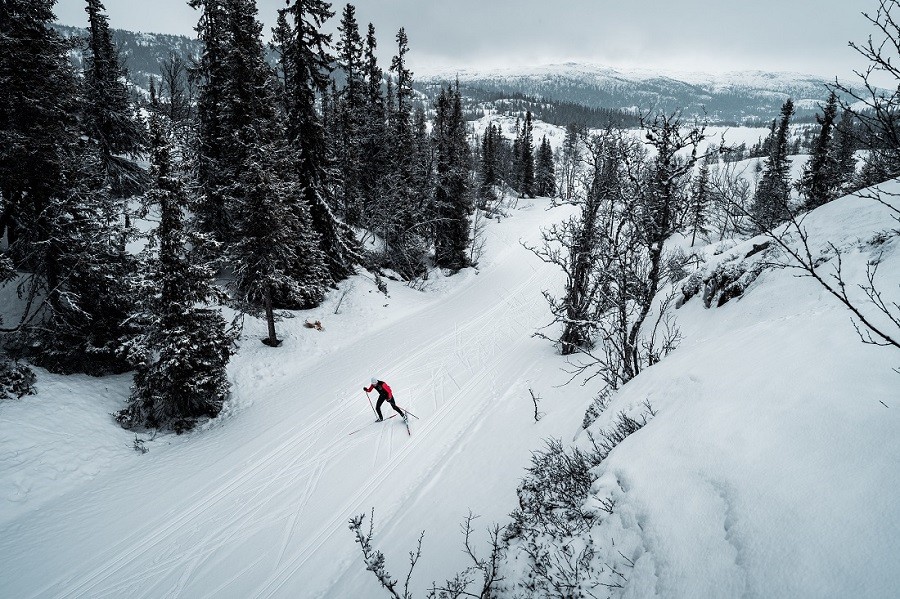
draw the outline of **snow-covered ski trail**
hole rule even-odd
[[[128,469],[101,474],[90,485],[66,495],[11,527],[0,538],[0,554],[10,572],[41,569],[29,579],[2,579],[0,595],[14,597],[328,597],[369,596],[376,583],[359,563],[358,548],[346,526],[349,517],[375,508],[376,527],[386,554],[401,566],[422,528],[432,546],[458,546],[458,525],[470,508],[488,518],[502,518],[514,505],[515,485],[532,449],[544,435],[529,422],[531,408],[519,391],[526,380],[540,376],[541,360],[553,350],[531,334],[550,320],[542,293],[559,275],[519,245],[520,236],[535,240],[539,225],[559,217],[534,208],[497,227],[507,239],[491,238],[487,266],[452,292],[385,329],[371,331],[335,355],[312,361],[286,379],[258,383],[258,400],[250,410],[170,451],[151,452]],[[416,435],[392,425],[350,435],[362,418],[371,417],[371,407],[358,397],[358,383],[374,373],[391,382],[400,404],[416,413]],[[421,587],[466,565],[461,555],[422,566]],[[508,431],[511,421],[528,433],[511,440],[492,438],[491,429],[501,423]],[[510,500],[506,505],[490,501],[500,487]],[[509,445],[503,452],[489,451],[490,443]],[[573,426],[581,418],[576,409],[570,418]],[[467,503],[451,501],[462,495]]]

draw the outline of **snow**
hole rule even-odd
[[[609,408],[609,414],[649,398],[660,415],[618,447],[603,468],[597,487],[611,487],[616,480],[628,490],[618,497],[622,511],[633,514],[643,542],[636,565],[633,597],[751,596],[768,597],[896,597],[900,517],[895,491],[900,483],[900,452],[898,402],[898,352],[861,344],[845,310],[809,278],[797,278],[790,269],[765,272],[741,299],[710,310],[694,299],[676,314],[685,339],[677,351],[625,387]],[[887,210],[850,196],[813,212],[804,222],[816,253],[827,238],[845,251],[844,266],[847,277],[857,281],[875,252],[864,245],[874,232],[892,225]],[[884,251],[880,280],[883,291],[896,294],[900,271],[897,237]],[[758,238],[735,248],[731,254],[745,253]]]
[[[363,562],[346,522],[357,514],[375,511],[375,546],[383,551],[393,577],[405,578],[409,552],[424,529],[423,556],[411,579],[415,597],[468,565],[459,526],[470,510],[477,515],[475,544],[482,549],[491,522],[505,523],[516,502],[515,488],[533,452],[549,437],[573,438],[597,384],[563,386],[565,360],[531,333],[551,320],[541,290],[559,291],[562,276],[521,247],[520,240],[536,242],[540,228],[568,214],[542,199],[522,204],[508,219],[489,223],[486,252],[479,269],[430,279],[422,291],[388,279],[389,297],[379,293],[368,272],[346,281],[319,307],[279,322],[280,349],[265,347],[263,322],[247,318],[240,351],[229,366],[235,390],[224,415],[186,436],[141,434],[149,453],[134,451],[134,434],[117,428],[110,415],[128,396],[129,377],[56,376],[39,370],[39,395],[0,404],[0,597],[370,598],[387,596]],[[617,509],[590,533],[595,540],[635,560],[617,597],[896,597],[900,551],[900,453],[897,351],[861,344],[847,312],[813,281],[790,269],[765,270],[741,297],[709,310],[695,297],[673,313],[684,338],[677,350],[621,389],[593,427],[606,428],[619,411],[635,414],[648,399],[658,413],[646,426],[622,442],[598,468],[590,502],[612,496]],[[847,278],[862,283],[866,263],[880,254],[879,280],[890,300],[899,301],[900,257],[896,235],[875,248],[873,236],[896,225],[882,205],[849,196],[814,211],[804,221],[817,256],[829,240],[843,250]],[[397,417],[377,425],[362,388],[373,375],[390,382],[400,406],[412,410],[411,437]],[[715,254],[710,246],[706,266],[748,253],[756,238]],[[529,389],[539,396],[544,418],[535,423]],[[303,327],[304,320],[321,320],[324,332]]]
[[[792,72],[773,72],[753,70],[718,72],[705,72],[661,69],[622,68],[593,63],[568,62],[570,63],[479,69],[462,68],[444,69],[419,69],[417,76],[422,80],[435,79],[453,80],[457,77],[463,82],[479,79],[507,79],[522,78],[543,79],[560,77],[606,84],[628,82],[639,82],[666,79],[703,87],[713,92],[723,92],[738,88],[744,89],[748,88],[781,92],[786,88],[797,86],[822,87],[828,80],[814,75]]]

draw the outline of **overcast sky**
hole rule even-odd
[[[748,69],[802,72],[846,80],[866,63],[846,45],[849,40],[863,42],[873,30],[859,12],[875,10],[876,0],[441,0],[356,0],[357,17],[364,32],[368,22],[375,24],[382,61],[387,61],[395,48],[394,37],[399,27],[406,27],[410,48],[409,61],[413,70],[425,71],[434,68],[538,65],[571,60],[588,61],[618,67],[638,67],[719,72]],[[104,0],[113,28],[192,35],[198,14],[182,0]],[[83,25],[86,19],[83,0],[59,0],[55,9],[60,23]],[[268,31],[283,0],[258,0],[260,16]],[[345,3],[332,5],[338,16]]]

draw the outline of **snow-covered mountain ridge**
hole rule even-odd
[[[829,80],[808,74],[785,72],[741,71],[720,73],[685,72],[644,69],[615,69],[604,65],[583,63],[565,63],[531,67],[513,67],[492,69],[420,70],[416,73],[417,81],[423,83],[459,80],[462,85],[497,92],[506,91],[579,103],[592,107],[635,109],[659,108],[667,111],[685,109],[687,114],[705,115],[715,121],[745,122],[752,119],[766,120],[774,117],[785,99],[792,98],[798,106],[798,117],[809,117],[827,95]]]

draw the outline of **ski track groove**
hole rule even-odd
[[[276,463],[281,456],[291,449],[311,430],[315,430],[324,421],[331,417],[331,410],[299,431],[288,428],[286,433],[250,456],[246,461],[254,464],[220,486],[216,486],[212,483],[195,492],[186,503],[191,504],[189,508],[183,511],[175,508],[140,529],[118,543],[106,553],[113,556],[108,562],[94,569],[89,574],[80,576],[82,581],[63,591],[58,597],[74,597],[90,595],[90,591],[135,557],[158,545],[174,531],[179,531],[188,523],[194,521],[199,514],[207,511],[226,497],[234,490],[271,464]],[[33,598],[38,597],[62,580],[55,580],[30,596]],[[152,532],[148,532],[160,521],[169,523]],[[216,482],[220,482],[233,472],[227,471],[220,476]],[[253,460],[268,451],[267,457],[258,461]],[[275,449],[270,448],[281,441]],[[211,496],[205,495],[206,490],[210,492]]]
[[[388,371],[407,372],[415,365],[431,371],[433,415],[424,419],[409,443],[400,443],[395,458],[393,430],[388,433],[388,461],[378,467],[385,432],[380,430],[371,475],[333,517],[284,561],[298,520],[311,499],[323,474],[328,459],[354,449],[370,438],[361,434],[355,442],[337,439],[319,451],[310,452],[327,422],[346,415],[353,399],[349,393],[300,428],[285,426],[283,431],[241,461],[242,470],[226,469],[169,510],[148,521],[108,548],[87,572],[69,571],[58,576],[30,595],[31,599],[51,593],[57,598],[95,596],[101,592],[136,597],[135,588],[146,588],[154,573],[165,572],[172,563],[183,563],[187,555],[191,561],[166,596],[181,596],[199,569],[238,533],[245,537],[249,529],[257,531],[272,524],[273,516],[289,518],[273,573],[256,588],[255,597],[273,597],[335,532],[337,524],[399,466],[403,458],[428,439],[428,433],[444,422],[448,415],[488,377],[502,358],[502,353],[488,351],[485,338],[498,347],[498,339],[519,336],[521,330],[534,326],[520,321],[529,306],[521,298],[521,291],[531,286],[541,271],[532,267],[531,275],[506,291],[506,296],[477,317],[437,338],[421,343],[401,361],[393,364]],[[314,474],[306,483],[300,505],[281,510],[268,511],[260,518],[260,512],[294,490],[289,485],[270,493],[266,501],[256,502],[277,481],[289,473],[296,477],[312,469]],[[158,551],[174,540],[190,543],[190,536],[183,533],[193,524],[195,530],[206,515],[229,514],[216,529],[186,551]],[[435,351],[450,342],[455,346],[454,356],[473,376],[461,386],[443,360],[426,360],[429,355],[449,355]],[[158,567],[109,582],[139,557],[153,551],[164,557],[155,561]],[[218,509],[227,499],[246,499],[238,513]],[[443,371],[457,388],[448,398]],[[234,580],[263,560],[262,556],[230,579]],[[343,434],[353,425],[353,420],[344,418]],[[463,426],[451,444],[456,445],[466,430]],[[419,394],[413,389],[409,396],[411,405]],[[473,367],[473,355],[478,356],[478,367]],[[479,415],[488,407],[480,404]],[[251,486],[256,492],[241,492]],[[510,321],[516,321],[517,327],[509,327]],[[227,582],[216,590],[227,588]]]
[[[239,497],[241,505],[249,507],[228,519],[208,534],[200,544],[193,546],[188,552],[170,554],[167,559],[158,561],[156,567],[149,572],[155,573],[167,570],[169,566],[183,564],[186,558],[191,557],[191,563],[181,576],[180,585],[170,591],[166,596],[179,596],[183,590],[183,586],[188,582],[189,576],[212,556],[214,552],[225,546],[238,531],[257,530],[256,526],[248,527],[246,521],[251,520],[266,506],[267,502],[257,503],[256,500],[267,491],[286,470],[291,470],[305,453],[299,451],[296,457],[285,466],[280,469],[277,476],[268,476],[266,484],[256,488],[248,498],[245,493]],[[117,581],[118,584],[104,590],[113,592],[112,597],[119,597],[129,585],[146,580],[148,571],[141,575],[128,577]],[[316,445],[316,439],[305,442],[304,451]],[[144,592],[141,596],[152,596],[152,589]],[[278,492],[270,497],[278,497],[282,492]],[[210,544],[216,540],[215,546]],[[254,526],[258,522],[251,522]]]
[[[344,519],[352,508],[390,473],[399,467],[401,460],[428,437],[428,433],[444,421],[451,411],[489,376],[494,376],[494,362],[501,361],[506,354],[498,354],[496,358],[484,364],[476,371],[468,363],[467,370],[477,374],[461,387],[456,382],[458,389],[436,414],[424,421],[422,426],[417,428],[417,437],[410,437],[411,442],[401,449],[398,459],[391,459],[354,494],[352,498],[346,501],[338,512],[341,516],[336,516],[319,529],[316,534],[305,546],[300,548],[290,562],[253,595],[258,599],[271,599],[296,573],[306,562],[335,532],[338,518]],[[513,349],[531,337],[521,336],[521,332],[533,326],[522,322],[522,315],[529,306],[522,300],[499,303],[486,312],[475,322],[488,321],[478,329],[477,334],[468,336],[468,343],[477,347],[487,329],[493,328],[493,332],[515,342]],[[442,344],[446,337],[419,348],[413,355],[408,356],[404,363],[412,363],[419,357]],[[537,275],[536,270],[530,277],[518,285],[515,290],[528,286]],[[467,427],[463,427],[450,445],[456,445]],[[495,312],[505,312],[505,318],[493,319]],[[452,334],[454,344],[461,344],[455,330]],[[486,410],[488,403],[483,403],[478,414]],[[514,321],[519,327],[509,327],[509,321]],[[417,490],[421,489],[422,483],[418,483]]]

